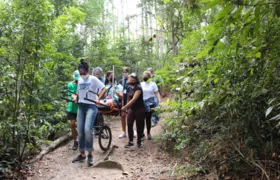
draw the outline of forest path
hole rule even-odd
[[[121,128],[121,122],[120,117],[106,117],[105,120],[111,128],[113,137],[111,146],[116,144],[119,148],[114,149],[114,150],[110,156],[110,160],[115,161],[122,165],[124,171],[128,174],[123,176],[123,171],[117,169],[113,169],[92,167],[88,167],[86,162],[76,163],[71,163],[72,159],[78,155],[78,151],[71,150],[73,140],[61,146],[54,151],[48,154],[40,161],[33,165],[35,174],[27,178],[36,180],[41,179],[63,180],[74,179],[80,180],[95,179],[109,180],[118,179],[141,179],[145,180],[150,179],[160,179],[164,180],[175,179],[171,175],[176,163],[176,158],[170,156],[170,155],[159,148],[154,140],[145,140],[142,148],[133,147],[129,149],[123,148],[128,141],[128,138],[120,139],[118,138]],[[94,138],[94,147],[95,151],[93,153],[94,161],[94,165],[102,162],[106,154],[100,148],[98,144],[98,138]],[[152,128],[151,133],[154,137],[158,135],[162,132],[162,127],[160,122],[158,125]]]

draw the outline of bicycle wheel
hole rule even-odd
[[[112,139],[112,135],[110,127],[107,125],[105,125],[101,127],[101,129],[98,139],[100,148],[104,151],[107,151],[110,147]]]
[[[95,120],[94,127],[92,128],[95,128],[95,135],[99,135],[101,130],[101,126],[102,128],[104,124],[104,119],[102,114],[100,113],[98,113]]]

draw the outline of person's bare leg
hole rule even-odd
[[[76,124],[76,120],[72,120],[70,121],[71,125],[72,135],[74,141],[77,141],[77,129],[75,128],[77,128]]]
[[[78,148],[78,143],[77,139],[78,133],[76,128],[77,128],[76,124],[76,120],[70,120],[71,129],[72,133],[73,141],[74,139],[74,144],[72,148],[72,150],[77,150]]]
[[[126,132],[126,113],[122,113],[121,120],[122,118],[122,128],[123,132]]]
[[[119,138],[125,138],[126,136],[126,113],[124,112],[122,112],[121,117],[122,131],[122,132],[119,136]]]

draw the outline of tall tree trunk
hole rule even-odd
[[[145,0],[144,4],[145,3],[144,5],[145,9],[145,26],[146,32],[145,36],[148,37],[149,37],[149,27],[148,18],[148,14],[147,10],[148,12],[147,8],[148,10],[147,6],[147,2]]]
[[[176,56],[178,55],[178,51],[177,46],[176,38],[175,25],[173,12],[171,16],[171,20],[172,34],[172,43],[173,55]]]
[[[144,18],[144,8],[142,3],[141,13],[141,17],[142,29],[142,36],[145,36],[145,31]]]

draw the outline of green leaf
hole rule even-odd
[[[257,6],[255,9],[254,15],[255,13],[255,18],[256,24],[254,30],[255,30],[255,34],[258,35],[259,34],[260,26],[260,12],[261,8],[260,10],[261,6]]]
[[[222,2],[222,0],[211,0],[213,1],[209,0],[204,0],[200,1],[203,3],[208,3],[206,7],[205,8],[206,10],[211,8]]]
[[[219,12],[216,16],[215,20],[216,22],[221,20],[222,19],[230,18],[229,17],[229,15],[232,10],[233,10],[234,6],[233,5],[229,5],[223,9],[221,9],[223,10]]]
[[[265,117],[267,117],[272,111],[274,107],[275,106],[270,106],[266,111]]]
[[[257,52],[256,54],[256,58],[261,58],[261,52]]]
[[[271,120],[279,120],[280,118],[280,114],[279,114],[275,116],[270,119]]]

